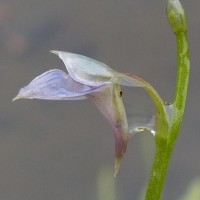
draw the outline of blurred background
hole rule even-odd
[[[165,12],[166,0],[100,0],[86,0],[82,1],[72,0],[6,0],[0,2],[0,142],[0,200],[63,200],[67,199],[96,200],[139,200],[148,179],[154,148],[153,136],[146,134],[138,134],[130,140],[129,145],[117,178],[113,179],[114,151],[114,141],[111,127],[91,102],[87,101],[57,101],[23,100],[12,103],[12,100],[20,88],[24,86],[38,75],[52,68],[65,69],[63,63],[54,55],[48,52],[53,49],[62,50],[82,54],[103,62],[115,69],[122,72],[132,72],[142,77],[151,83],[165,100],[169,102],[173,99],[176,71],[176,53],[175,38],[169,27]],[[170,200],[180,199],[191,182],[200,175],[200,134],[199,129],[200,109],[199,105],[200,97],[199,89],[200,81],[198,77],[199,71],[200,1],[196,0],[181,0],[188,15],[190,48],[191,48],[191,75],[188,98],[185,116],[180,136],[177,142],[170,166],[164,191],[163,200]],[[112,198],[102,197],[102,193],[107,195],[110,191]],[[110,189],[105,193],[105,187]]]

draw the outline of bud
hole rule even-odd
[[[184,10],[179,0],[168,0],[167,7],[167,14],[169,22],[174,33],[177,33],[188,30],[187,29],[187,18]]]

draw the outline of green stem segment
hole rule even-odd
[[[164,124],[161,116],[157,113],[156,130],[156,149],[154,161],[146,193],[145,200],[160,200],[166,176],[169,164],[174,147],[180,128],[182,121],[185,108],[185,104],[186,100],[189,77],[190,66],[189,49],[187,35],[187,22],[185,13],[182,6],[178,0],[168,0],[167,11],[169,21],[170,25],[176,36],[177,46],[177,58],[178,62],[177,69],[177,77],[175,93],[174,101],[172,105],[173,113],[171,119]]]

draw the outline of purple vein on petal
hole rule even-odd
[[[97,87],[93,87],[81,84],[75,81],[67,74],[63,71],[58,69],[52,69],[40,75],[34,79],[26,86],[19,91],[19,94],[12,100],[16,100],[22,98],[37,99],[58,100],[79,100],[84,99],[87,97],[85,95],[98,90],[105,86],[105,84],[103,84]]]

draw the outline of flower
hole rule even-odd
[[[67,68],[68,74],[61,70],[55,69],[50,70],[40,75],[31,81],[28,85],[21,89],[18,94],[13,100],[22,99],[22,98],[33,99],[60,100],[74,100],[89,99],[94,103],[109,122],[114,132],[115,142],[115,176],[116,176],[124,153],[126,152],[128,137],[130,132],[127,120],[127,117],[122,98],[122,94],[121,85],[132,87],[145,87],[149,88],[147,84],[141,78],[128,74],[120,73],[112,69],[105,64],[84,56],[66,52],[58,51],[50,51],[59,56],[62,60]],[[134,125],[133,131],[138,132],[143,130],[152,129],[154,125],[154,119],[152,122],[143,126],[135,127]]]

